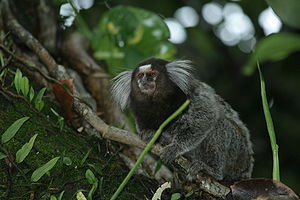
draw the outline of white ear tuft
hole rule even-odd
[[[193,63],[189,60],[176,60],[167,64],[166,67],[168,74],[168,75],[172,82],[176,84],[186,95],[188,95],[190,91],[190,82],[193,77],[191,73],[192,69],[193,69],[192,64]]]
[[[127,71],[122,72],[115,77],[113,79],[114,83],[113,83],[111,92],[114,100],[120,107],[122,110],[126,109],[129,105],[129,97],[131,90],[131,80],[133,71],[131,70]]]

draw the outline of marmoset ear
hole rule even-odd
[[[166,67],[168,75],[168,76],[173,83],[175,83],[187,96],[190,92],[190,82],[192,78],[193,80],[193,76],[191,73],[193,68],[192,66],[192,62],[189,60],[176,60],[166,64]]]
[[[130,100],[129,96],[131,92],[131,82],[133,70],[128,70],[130,71],[126,71],[122,72],[115,77],[113,79],[113,83],[111,92],[112,94],[112,96],[117,105],[123,110],[127,108],[129,106],[129,102]]]

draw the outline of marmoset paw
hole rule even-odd
[[[177,156],[179,151],[179,147],[176,145],[171,144],[166,146],[161,150],[160,155],[160,157],[162,161],[166,164],[170,163],[175,160],[175,159]]]
[[[223,175],[219,172],[215,170],[203,162],[201,161],[196,161],[194,162],[193,162],[188,170],[187,175],[187,179],[190,181],[192,181],[196,179],[198,174],[199,175],[202,172],[216,179],[217,180],[221,180],[223,179]]]

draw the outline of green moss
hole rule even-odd
[[[5,159],[0,160],[0,199],[6,199],[8,190],[10,199],[28,199],[30,194],[34,194],[35,199],[49,199],[51,193],[57,197],[59,193],[64,190],[64,199],[75,199],[76,191],[83,189],[88,191],[91,187],[85,178],[85,171],[90,168],[98,179],[103,179],[102,186],[95,191],[94,199],[109,199],[126,175],[128,171],[117,155],[113,150],[106,142],[93,137],[81,135],[67,126],[61,131],[57,125],[55,125],[57,119],[49,109],[52,108],[59,112],[59,107],[50,101],[46,101],[45,107],[41,113],[37,113],[32,110],[28,104],[20,100],[11,99],[10,102],[5,100],[0,94],[0,134],[2,134],[13,122],[22,117],[29,116],[30,118],[20,129],[12,140],[2,146],[13,155],[35,134],[38,133],[33,149],[22,163],[16,164],[19,169],[11,168],[6,164]],[[120,199],[145,199],[145,194],[149,198],[152,196],[150,188],[154,191],[157,186],[156,182],[136,175],[130,182],[120,197]],[[33,171],[56,156],[65,157],[69,157],[73,163],[69,166],[65,165],[61,158],[50,172],[51,173],[45,175],[36,183],[31,182],[30,178]],[[91,152],[83,165],[80,164],[85,155],[91,148]],[[88,192],[83,192],[87,196]],[[12,172],[9,174],[7,169]],[[26,176],[25,180],[22,174]],[[7,190],[10,184],[11,188]]]

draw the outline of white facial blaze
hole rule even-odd
[[[151,64],[147,64],[147,65],[140,66],[139,68],[139,72],[144,71],[152,70],[151,69]]]

